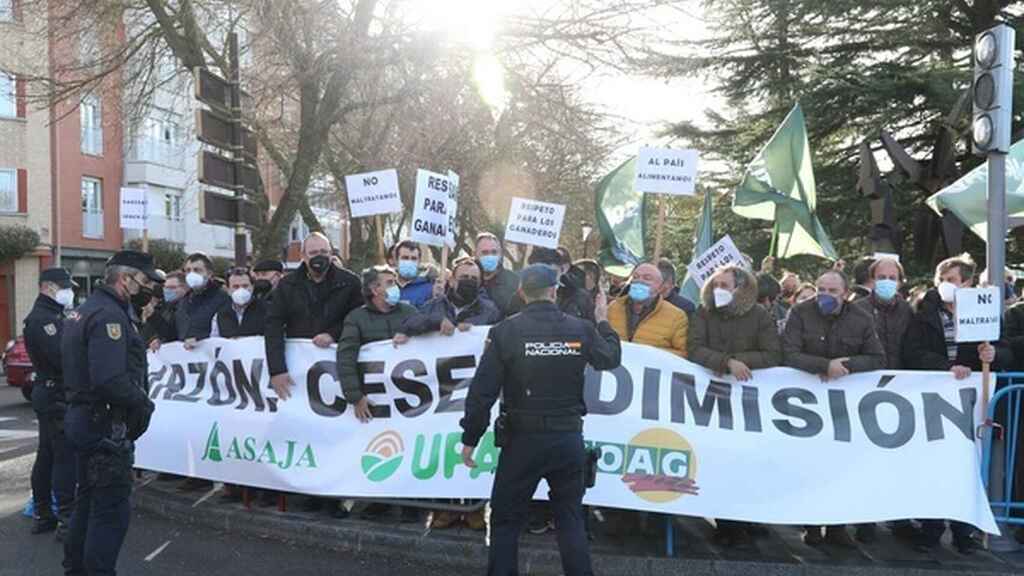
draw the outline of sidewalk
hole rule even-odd
[[[603,574],[650,576],[660,575],[807,576],[815,575],[856,576],[937,576],[946,574],[987,576],[1024,574],[1024,553],[997,555],[981,549],[971,556],[961,556],[951,549],[947,540],[944,548],[925,555],[894,539],[886,528],[879,526],[879,542],[848,551],[825,547],[814,548],[804,545],[798,527],[772,526],[756,542],[756,551],[742,552],[716,546],[712,540],[712,526],[701,518],[675,517],[675,557],[665,557],[665,520],[651,517],[646,527],[632,527],[616,535],[615,510],[606,512],[606,523],[595,522],[592,548],[595,572]],[[430,531],[424,525],[399,524],[397,517],[374,522],[361,521],[355,515],[340,521],[321,513],[298,512],[302,498],[289,499],[289,511],[283,512],[254,503],[250,510],[239,504],[226,504],[202,492],[181,493],[175,490],[180,482],[155,481],[155,474],[145,473],[133,497],[135,507],[180,522],[191,523],[253,538],[272,538],[348,554],[368,553],[430,561],[482,573],[486,565],[484,534],[464,527]],[[525,533],[522,541],[520,566],[523,574],[560,574],[560,566],[554,532],[538,536]]]

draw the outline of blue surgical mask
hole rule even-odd
[[[386,294],[385,298],[387,303],[392,306],[397,304],[400,300],[401,295],[400,290],[398,286],[393,285],[386,289]]]
[[[407,280],[415,278],[418,274],[418,262],[410,260],[400,260],[398,264],[398,272],[400,277]]]
[[[898,282],[890,279],[881,279],[875,281],[875,285],[874,292],[881,300],[888,301],[896,296],[898,289]]]
[[[630,284],[629,293],[629,298],[636,302],[646,302],[651,296],[651,290],[650,286],[640,283],[634,282]]]
[[[825,315],[832,315],[839,307],[840,301],[830,294],[820,293],[817,296],[817,305],[821,313]]]
[[[500,263],[500,257],[497,255],[484,255],[479,258],[480,264],[484,272],[490,273],[496,271]]]
[[[177,300],[179,295],[176,290],[164,289],[163,293],[164,295],[164,301],[167,303],[171,303]]]

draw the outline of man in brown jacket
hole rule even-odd
[[[781,345],[774,317],[765,307],[758,305],[758,284],[753,274],[738,266],[727,266],[716,271],[703,286],[700,307],[691,317],[692,323],[689,328],[688,352],[690,360],[720,374],[729,374],[741,381],[750,380],[752,370],[778,366],[782,360]],[[726,546],[747,548],[752,545],[749,523],[716,519],[716,541]]]
[[[861,308],[846,302],[849,292],[848,278],[839,270],[830,270],[820,275],[816,283],[818,293],[815,299],[795,305],[791,310],[783,335],[784,364],[817,375],[824,381],[835,380],[851,373],[877,370],[885,367],[885,352],[876,334],[872,316]],[[821,533],[821,526],[806,526],[805,542],[810,545],[818,545],[824,542],[843,547],[855,547],[845,525],[828,526],[824,539]]]

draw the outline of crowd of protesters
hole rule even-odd
[[[549,265],[561,274],[556,305],[566,313],[593,321],[597,291],[608,290],[608,321],[624,341],[660,348],[714,371],[746,382],[757,369],[786,365],[832,382],[852,373],[883,369],[948,371],[961,380],[989,363],[994,371],[1020,369],[1024,359],[1024,302],[1008,307],[1002,340],[980,344],[957,344],[954,330],[955,292],[978,281],[974,262],[966,254],[939,262],[929,286],[910,286],[898,260],[862,258],[854,263],[849,277],[841,260],[808,282],[789,270],[775,274],[773,258],[766,258],[756,272],[751,264],[719,268],[689,299],[683,295],[675,267],[668,259],[605,270],[595,260],[573,260],[567,249],[534,248],[527,263]],[[262,261],[251,269],[231,268],[222,281],[213,276],[211,259],[201,253],[188,256],[180,269],[167,274],[162,297],[142,310],[143,335],[152,350],[178,340],[187,348],[208,337],[264,336],[271,384],[279,396],[288,398],[292,385],[284,352],[285,338],[306,338],[322,349],[337,345],[338,372],[345,396],[362,422],[373,417],[362,389],[357,354],[366,343],[389,340],[400,346],[410,338],[429,333],[449,334],[495,323],[523,308],[518,279],[500,238],[486,233],[477,236],[473,253],[454,259],[449,270],[437,270],[423,247],[407,239],[393,246],[386,265],[373,266],[358,275],[342,267],[326,236],[315,233],[303,240],[301,265],[289,272],[280,261]],[[848,547],[877,538],[876,524],[805,526],[806,543]],[[919,549],[937,548],[947,525],[945,521],[908,519],[888,524],[892,534]],[[724,546],[747,547],[762,530],[751,523],[716,521],[716,540]],[[437,511],[427,520],[440,529],[463,521],[476,530],[485,527],[482,515]],[[977,546],[971,526],[949,521],[955,549],[967,555]],[[307,498],[306,507],[344,518],[349,511],[336,500]],[[391,508],[372,503],[361,510],[362,518],[377,519]],[[551,524],[542,504],[530,531],[542,532]],[[210,482],[160,475],[166,479],[183,479],[182,491],[210,487]],[[420,521],[418,508],[401,507],[401,521]],[[1008,306],[1017,300],[1012,282],[1004,286]],[[239,487],[226,486],[223,499],[239,499]],[[278,495],[264,491],[263,503],[275,502]]]

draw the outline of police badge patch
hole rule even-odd
[[[122,335],[122,328],[120,324],[116,323],[109,323],[106,325],[107,333],[111,340],[119,340]]]
[[[52,323],[51,323],[44,326],[44,331],[47,335],[51,336],[55,336],[57,332],[57,330],[56,326]]]

